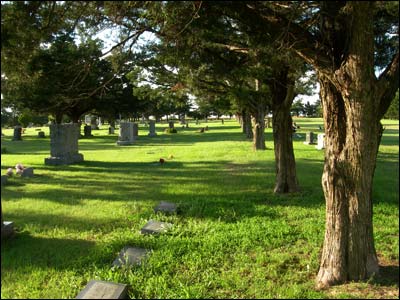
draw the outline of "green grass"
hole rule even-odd
[[[235,121],[207,122],[210,130],[202,134],[196,131],[206,123],[183,129],[177,124],[178,134],[163,134],[166,124],[157,124],[157,137],[147,137],[148,129],[141,125],[137,142],[131,146],[116,146],[117,134],[110,136],[105,125],[101,130],[93,131],[94,137],[79,140],[80,153],[84,155],[85,162],[66,166],[46,166],[43,159],[50,156],[48,127],[41,127],[46,134],[46,139],[37,138],[36,128],[28,128],[21,141],[11,141],[13,129],[3,129],[2,146],[6,148],[6,154],[1,154],[1,173],[18,163],[34,168],[35,176],[31,178],[12,177],[2,189],[2,205],[5,220],[12,220],[18,230],[15,237],[1,244],[1,298],[74,298],[91,278],[130,284],[130,298],[333,298],[329,291],[315,291],[314,285],[324,233],[325,203],[320,182],[323,165],[323,152],[303,143],[307,131],[320,132],[321,119],[299,119],[294,120],[302,127],[297,133],[302,137],[293,139],[301,192],[291,195],[279,196],[273,194],[275,175],[272,134],[271,129],[266,129],[266,143],[268,150],[255,152]],[[377,253],[387,268],[398,268],[399,254],[399,125],[398,121],[384,121],[385,130],[379,153],[374,182],[374,231]],[[124,245],[129,245],[151,249],[151,254],[142,266],[111,271],[111,264]],[[175,225],[170,232],[159,236],[143,236],[138,232],[149,219],[171,222]],[[153,208],[162,200],[179,203],[181,214],[168,216],[153,213]],[[391,280],[367,283],[377,289],[398,289],[398,283]],[[334,294],[334,298],[360,298],[357,293],[347,291]],[[361,297],[373,298],[377,295],[364,292]],[[160,157],[167,159],[164,165],[157,164]]]

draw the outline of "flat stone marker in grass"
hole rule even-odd
[[[154,208],[154,212],[156,213],[159,212],[168,213],[172,213],[172,214],[177,212],[177,208],[176,204],[168,202],[162,201],[161,201],[159,205]]]
[[[126,246],[120,252],[118,257],[114,260],[113,265],[113,266],[118,267],[120,267],[124,265],[130,266],[135,265],[140,265],[143,260],[144,260],[146,256],[149,251],[145,249],[141,248]]]
[[[126,299],[127,295],[128,285],[117,283],[103,281],[95,280],[91,280],[83,290],[77,295],[76,299]]]
[[[151,220],[141,229],[141,234],[158,234],[163,233],[169,230],[173,225],[170,223],[162,222]]]

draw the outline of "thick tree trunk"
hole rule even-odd
[[[242,117],[243,119],[243,124],[244,132],[246,136],[246,138],[251,139],[253,139],[254,134],[253,136],[252,121],[251,116],[249,112],[245,111]]]
[[[274,89],[273,120],[273,127],[274,147],[276,171],[276,181],[274,191],[276,193],[288,193],[295,192],[299,190],[298,182],[296,174],[296,166],[293,148],[292,133],[293,135],[292,124],[292,118],[290,112],[291,105],[294,98],[294,85],[290,83],[290,86],[285,85],[280,94],[278,89]]]
[[[258,104],[258,108],[256,111],[252,112],[251,119],[253,127],[253,150],[266,150],[265,141],[265,137],[264,133],[265,127],[265,120],[264,122],[265,114],[265,109],[264,109],[262,104]]]
[[[372,209],[372,184],[380,135],[380,124],[376,117],[372,91],[367,84],[359,95],[352,94],[352,101],[343,101],[342,93],[346,95],[347,91],[338,92],[331,82],[325,79],[320,79],[321,94],[325,124],[325,162],[322,180],[322,184],[326,201],[326,226],[325,237],[319,272],[317,278],[318,287],[323,287],[351,280],[361,280],[369,278],[373,273],[378,273],[379,269],[373,238]],[[366,97],[372,101],[365,101]]]

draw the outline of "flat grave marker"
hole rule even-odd
[[[173,225],[170,223],[162,222],[151,220],[149,222],[145,224],[145,225],[141,230],[141,234],[157,234],[164,233],[170,229]]]
[[[124,265],[130,266],[135,265],[140,265],[145,258],[149,251],[145,249],[141,248],[126,246],[120,251],[120,252],[118,257],[114,260],[113,265],[113,266],[118,267],[120,267]]]
[[[159,205],[154,208],[154,211],[155,213],[159,212],[168,213],[172,213],[172,214],[177,212],[177,205],[174,203],[167,202],[163,201],[161,201]]]
[[[91,280],[83,290],[77,295],[76,299],[126,299],[127,295],[128,285],[118,283],[110,282],[95,280]]]

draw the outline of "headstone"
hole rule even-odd
[[[18,125],[14,127],[14,132],[12,141],[21,141],[22,139],[22,127]]]
[[[45,138],[45,132],[41,131],[38,132],[38,137],[41,138]]]
[[[154,212],[157,213],[157,212],[170,213],[175,213],[177,212],[177,208],[176,204],[168,202],[162,201],[161,201],[159,205],[154,208]]]
[[[314,139],[314,133],[312,132],[307,132],[306,135],[306,141],[303,143],[308,145],[312,144],[315,144]]]
[[[92,132],[92,126],[90,125],[85,125],[84,128],[84,137],[91,137],[93,136],[91,132]]]
[[[221,119],[221,123],[224,124],[224,119]]]
[[[137,123],[133,123],[133,140],[137,140],[138,134],[138,125]]]
[[[5,185],[7,183],[8,177],[7,175],[1,175],[1,186]]]
[[[98,117],[97,121],[98,129],[100,129],[98,128],[102,126],[102,124],[101,117]]]
[[[155,122],[154,120],[150,120],[149,123],[149,131],[148,136],[152,137],[157,135],[156,133],[155,126]]]
[[[91,280],[81,292],[77,295],[76,299],[123,299],[127,298],[128,285],[124,284],[95,280]]]
[[[145,224],[145,225],[141,230],[141,234],[157,234],[164,233],[170,229],[173,225],[170,223],[162,222],[151,220],[149,222]]]
[[[196,119],[196,125],[199,125],[199,121],[200,120]]]
[[[110,126],[109,129],[109,134],[114,134],[115,130],[114,127]]]
[[[51,157],[45,158],[45,165],[62,165],[75,163],[83,161],[83,155],[78,152],[78,139],[80,135],[79,124],[75,123],[70,124],[50,124],[50,151]]]
[[[174,127],[174,122],[168,122],[169,126],[169,128],[173,129]]]
[[[325,148],[325,134],[318,134],[318,142],[316,148],[319,150],[321,150]]]
[[[85,115],[84,119],[85,117],[85,124],[91,124],[91,116],[89,115]]]
[[[141,248],[132,247],[126,246],[120,252],[118,257],[114,260],[113,265],[113,266],[120,267],[124,265],[130,266],[135,265],[140,265],[141,263],[145,258],[148,252],[148,250]]]
[[[21,177],[32,177],[34,176],[34,172],[33,168],[29,167],[28,168],[24,168],[21,174]]]
[[[133,128],[133,123],[131,122],[121,122],[120,125],[119,135],[117,143],[117,145],[130,145],[134,143]]]
[[[13,222],[7,221],[2,221],[1,232],[1,239],[5,239],[10,237],[14,235],[15,231],[14,230]]]
[[[210,130],[209,129],[207,125],[204,129],[206,131]]]
[[[97,120],[96,117],[92,116],[91,119],[90,125],[92,130],[97,130],[99,129],[97,124]]]

